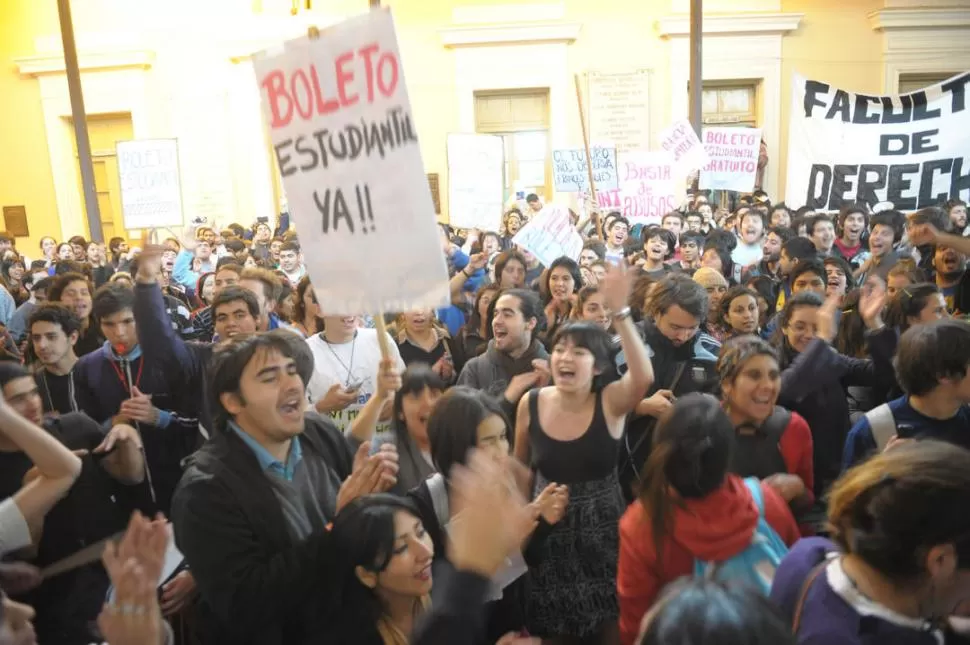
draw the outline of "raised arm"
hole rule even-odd
[[[351,425],[350,436],[358,445],[366,441],[371,440],[383,409],[388,402],[393,400],[395,393],[401,386],[401,374],[393,358],[382,359],[376,393],[367,401]]]
[[[38,528],[47,512],[67,493],[81,472],[81,460],[45,430],[26,420],[8,405],[0,393],[0,432],[24,452],[33,463],[39,475],[14,494],[13,500],[33,531]]]
[[[958,252],[966,255],[970,255],[970,238],[960,236],[942,232],[937,229],[931,224],[923,224],[910,227],[908,233],[910,241],[915,245],[920,246],[928,244],[941,245],[951,248]]]
[[[620,338],[621,346],[627,361],[627,371],[621,378],[606,387],[603,394],[604,404],[608,413],[613,417],[622,417],[634,411],[654,381],[654,372],[647,350],[631,318],[628,303],[633,281],[632,273],[622,265],[611,268],[601,283],[599,288],[614,316],[614,328]]]
[[[484,253],[470,255],[468,263],[462,269],[457,271],[450,281],[451,298],[453,302],[460,299],[461,293],[466,283],[476,275],[487,264],[487,259]]]
[[[133,312],[137,326],[140,346],[144,356],[151,363],[170,365],[183,371],[193,371],[202,368],[198,363],[199,357],[195,356],[187,344],[172,328],[158,280],[161,269],[161,258],[159,254],[146,250],[141,257],[136,275],[135,300]],[[187,381],[190,375],[186,374]]]

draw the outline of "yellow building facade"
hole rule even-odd
[[[528,186],[552,199],[550,150],[582,144],[575,74],[587,99],[595,79],[625,78],[634,84],[644,105],[635,124],[647,147],[656,147],[659,131],[688,112],[689,0],[535,0],[384,0],[394,13],[411,101],[427,173],[437,174],[442,218],[448,218],[447,134],[478,131],[502,134],[506,143],[506,180],[509,190]],[[105,234],[120,234],[122,229],[114,140],[177,138],[185,220],[203,216],[223,226],[235,221],[247,226],[260,216],[275,218],[280,196],[251,64],[252,54],[283,40],[368,10],[366,0],[73,0],[73,17]],[[770,159],[763,186],[775,199],[783,198],[791,82],[796,73],[850,90],[877,94],[908,90],[970,69],[970,0],[706,0],[704,28],[704,120],[713,124],[752,124],[763,129]],[[88,235],[55,2],[3,0],[0,15],[0,206],[25,206],[30,235],[17,241],[21,251],[36,257],[41,236]]]

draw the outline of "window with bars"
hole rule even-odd
[[[498,135],[503,139],[505,156],[503,200],[507,200],[517,192],[535,192],[545,199],[551,198],[551,146],[549,136],[549,93],[547,89],[530,89],[523,90],[475,92],[476,133]]]

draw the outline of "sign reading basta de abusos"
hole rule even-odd
[[[897,210],[908,211],[939,204],[949,199],[970,200],[970,71],[910,94],[894,96],[874,96],[849,92],[821,82],[796,76],[793,83],[792,114],[789,131],[788,171],[785,198],[790,205],[806,205],[814,209],[833,211],[850,202],[892,202]]]

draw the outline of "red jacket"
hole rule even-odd
[[[790,421],[779,442],[779,449],[787,467],[787,472],[799,476],[802,480],[807,490],[810,502],[814,504],[814,472],[813,441],[811,431],[805,419],[797,413],[792,412]]]
[[[681,577],[693,575],[695,559],[723,561],[741,552],[749,545],[757,524],[758,510],[742,478],[729,474],[720,488],[703,499],[686,500],[683,507],[673,507],[671,526],[662,546],[663,569],[659,570],[650,520],[640,502],[633,503],[624,514],[620,522],[620,549],[617,583],[620,612],[620,630],[622,645],[632,645],[638,633],[641,620],[666,585]],[[789,547],[799,539],[799,530],[786,502],[769,486],[762,484],[766,520]]]

